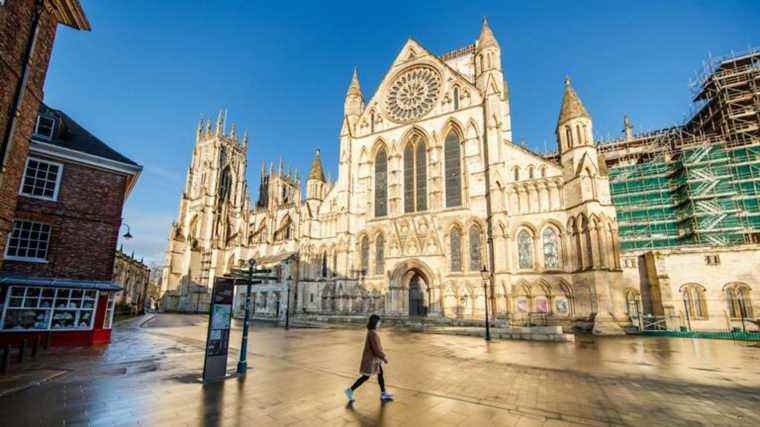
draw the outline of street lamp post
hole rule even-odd
[[[246,286],[246,294],[244,316],[244,321],[241,346],[240,355],[237,370],[237,374],[244,374],[247,370],[247,351],[249,318],[250,316],[250,300],[252,289],[253,276],[255,265],[256,264],[254,259],[250,259],[248,263],[249,268],[248,273],[248,278]]]
[[[485,318],[485,341],[491,341],[490,328],[489,310],[488,307],[489,303],[488,298],[489,272],[487,268],[484,263],[481,270],[481,275],[483,280],[484,292]]]

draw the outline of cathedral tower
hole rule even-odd
[[[226,111],[220,111],[213,126],[211,120],[201,120],[196,129],[195,145],[187,175],[183,193],[180,200],[178,216],[171,229],[165,270],[165,289],[176,289],[181,286],[197,285],[211,287],[215,266],[226,258],[224,251],[230,241],[242,233],[244,213],[248,210],[247,183],[245,177],[248,140],[247,132],[239,139],[235,124],[226,132]]]

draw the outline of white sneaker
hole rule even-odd
[[[354,396],[353,395],[353,391],[349,388],[345,390],[344,393],[350,402],[354,402],[355,400]]]
[[[382,392],[381,395],[381,401],[389,401],[393,400],[393,395],[389,393],[385,392]]]

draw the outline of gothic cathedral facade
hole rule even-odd
[[[393,317],[482,318],[487,303],[497,317],[515,319],[538,317],[549,323],[569,325],[578,320],[593,321],[597,333],[616,333],[629,319],[625,316],[617,228],[605,164],[597,155],[591,118],[567,78],[556,131],[560,160],[552,160],[513,143],[508,86],[502,70],[500,45],[485,20],[479,38],[471,45],[436,57],[412,38],[405,43],[373,96],[364,98],[355,70],[346,95],[339,144],[338,177],[333,181],[326,178],[317,151],[301,197],[302,178],[282,166],[262,166],[259,196],[255,204],[250,201],[245,176],[248,140],[226,130],[222,114],[213,130],[210,123],[201,123],[176,223],[171,226],[163,289],[210,285],[213,279],[246,260],[298,260],[281,281],[295,284],[293,312],[327,315],[361,315],[374,312]],[[285,299],[271,290],[267,296],[257,295],[256,305],[273,298]]]

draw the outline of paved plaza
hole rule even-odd
[[[548,343],[505,341],[487,343],[476,337],[432,335],[391,330],[380,330],[391,363],[386,368],[386,383],[397,400],[382,405],[374,380],[358,390],[356,404],[348,406],[342,391],[356,378],[364,332],[360,329],[292,329],[288,331],[265,324],[253,324],[249,360],[252,369],[246,377],[209,385],[200,384],[206,328],[206,316],[159,315],[122,322],[114,331],[114,342],[106,347],[71,350],[52,350],[32,365],[50,379],[0,397],[0,415],[12,425],[438,425],[760,425],[760,346],[728,341],[627,337],[621,338],[580,338],[574,343]],[[232,330],[230,368],[235,368],[240,339],[240,323]]]

